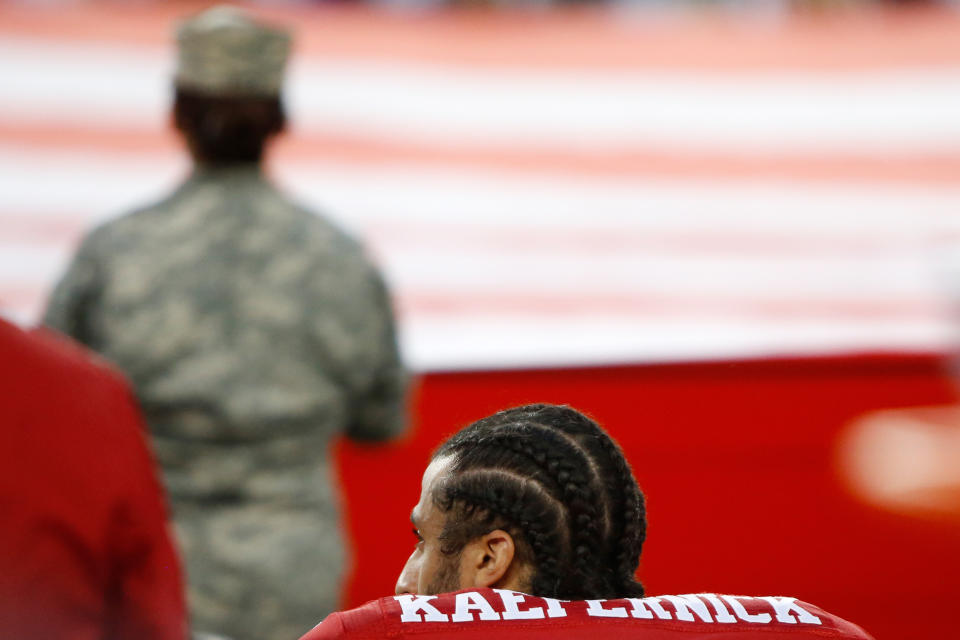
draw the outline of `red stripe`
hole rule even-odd
[[[655,12],[626,13],[594,8],[531,12],[450,10],[419,14],[402,14],[365,8],[291,7],[269,9],[253,7],[254,11],[296,27],[297,54],[329,58],[348,57],[395,62],[401,60],[507,68],[600,68],[711,69],[728,72],[779,69],[827,70],[946,65],[960,64],[960,17],[956,12],[938,9],[902,11],[867,8],[857,11],[813,12],[781,22],[759,22],[744,11],[741,20],[701,11],[684,19],[661,20]],[[59,42],[112,42],[140,46],[171,46],[174,21],[210,3],[192,2],[143,4],[106,2],[40,8],[8,3],[0,7],[0,34],[44,38]]]
[[[717,230],[696,231],[651,229],[560,229],[547,226],[498,226],[468,223],[449,223],[426,221],[408,221],[400,223],[386,219],[365,221],[360,233],[364,241],[376,248],[381,255],[419,251],[425,249],[468,250],[516,255],[525,252],[541,254],[600,256],[614,254],[745,257],[774,259],[787,258],[858,258],[916,251],[946,240],[937,236],[920,246],[903,238],[899,230],[882,233],[866,231],[846,231],[805,233],[784,231],[761,232]],[[64,248],[76,244],[92,226],[86,216],[16,213],[0,210],[0,242],[25,246]]]
[[[904,253],[926,248],[904,240],[899,230],[886,233],[849,231],[803,233],[784,231],[757,232],[724,230],[688,231],[586,228],[582,229],[557,229],[545,224],[541,227],[486,226],[473,224],[397,223],[374,221],[363,230],[364,239],[374,244],[382,254],[411,251],[426,247],[457,250],[466,248],[517,255],[524,253],[550,253],[557,257],[565,255],[582,255],[599,256],[618,253],[627,253],[639,255],[716,256],[777,259],[786,258],[860,258],[866,256],[888,256],[892,253]]]
[[[566,295],[482,293],[466,290],[463,296],[409,292],[398,297],[397,303],[400,310],[419,317],[428,316],[467,315],[475,317],[531,314],[548,316],[565,315],[615,315],[618,319],[635,318],[639,321],[657,317],[697,319],[706,317],[715,322],[720,317],[741,319],[798,321],[807,320],[839,320],[925,321],[946,317],[946,309],[937,300],[905,297],[858,301],[843,298],[829,299],[812,296],[802,299],[777,299],[773,296],[749,298],[709,293],[674,296],[649,294],[627,295],[584,294]]]
[[[404,166],[472,170],[504,170],[528,175],[593,176],[618,178],[645,177],[796,180],[828,183],[874,181],[914,184],[960,184],[960,151],[935,154],[888,153],[881,155],[866,153],[803,154],[779,153],[752,154],[629,150],[618,152],[581,152],[573,149],[547,150],[534,146],[490,148],[459,144],[442,144],[371,139],[360,136],[294,133],[279,139],[270,158],[273,164],[339,163],[373,167]],[[162,123],[150,130],[81,127],[62,124],[39,125],[0,120],[0,144],[21,145],[29,149],[98,153],[141,153],[174,154],[183,153],[175,134],[162,128]]]
[[[20,214],[7,212],[0,209],[0,242],[9,243],[15,243],[19,246],[36,245],[51,245],[62,246],[76,244],[89,229],[89,225],[83,217],[63,215],[54,216],[30,214]]]
[[[949,316],[945,305],[937,300],[906,296],[871,300],[855,300],[811,296],[803,299],[778,299],[774,297],[740,297],[706,292],[681,296],[646,294],[625,295],[584,293],[572,294],[512,293],[508,294],[471,291],[465,288],[462,295],[440,293],[395,291],[395,304],[401,316],[422,318],[435,317],[468,316],[476,319],[494,316],[505,319],[511,316],[543,316],[545,322],[589,316],[606,316],[621,320],[635,320],[640,324],[655,319],[708,319],[712,323],[722,318],[761,321],[836,321],[928,322],[938,319],[946,321]],[[29,309],[43,300],[43,288],[0,283],[0,308]]]

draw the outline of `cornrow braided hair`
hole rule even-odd
[[[548,424],[572,437],[582,446],[586,448],[599,466],[609,501],[611,518],[607,560],[613,562],[617,569],[616,585],[620,597],[642,597],[644,593],[643,585],[634,579],[646,534],[646,514],[644,497],[620,447],[598,424],[583,414],[564,406],[539,404],[520,407],[525,418]]]
[[[506,410],[474,423],[453,436],[434,454],[434,458],[453,456],[450,472],[438,486],[433,497],[440,509],[450,514],[441,539],[446,553],[456,553],[471,540],[497,528],[508,530],[516,541],[518,558],[534,567],[531,591],[540,596],[575,599],[643,596],[643,586],[634,579],[645,534],[644,499],[618,446],[594,421],[566,406],[536,404]]]

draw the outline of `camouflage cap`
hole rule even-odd
[[[255,21],[242,11],[231,6],[216,6],[182,22],[177,29],[178,58],[175,76],[175,85],[214,95],[270,96],[280,94],[285,64],[290,50],[290,36],[287,31]]]

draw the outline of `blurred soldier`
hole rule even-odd
[[[44,322],[85,343],[119,365],[131,377],[145,411],[165,477],[188,570],[188,596],[195,629],[241,638],[293,638],[316,620],[317,611],[336,609],[345,553],[328,445],[339,432],[361,441],[383,440],[401,433],[404,377],[398,355],[391,307],[383,281],[358,244],[323,219],[289,201],[262,175],[261,159],[266,141],[285,126],[280,90],[290,41],[287,33],[253,21],[237,10],[219,7],[190,19],[180,27],[174,120],[194,159],[194,174],[167,199],[98,228],[86,238],[50,301]]]
[[[26,333],[0,319],[0,571],[0,638],[78,640],[109,638],[120,640],[185,640],[186,617],[180,568],[167,526],[166,508],[134,398],[123,380],[76,345],[52,333]]]

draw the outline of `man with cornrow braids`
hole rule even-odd
[[[645,597],[643,585],[634,578],[646,533],[645,499],[619,446],[595,421],[567,406],[536,404],[508,409],[478,421],[456,433],[437,449],[423,475],[420,498],[410,515],[417,543],[396,584],[396,595],[371,602],[359,608],[330,615],[300,640],[367,640],[418,636],[428,640],[594,640],[598,638],[621,640],[775,640],[873,640],[863,629],[808,603],[784,596],[747,597],[707,593]]]

